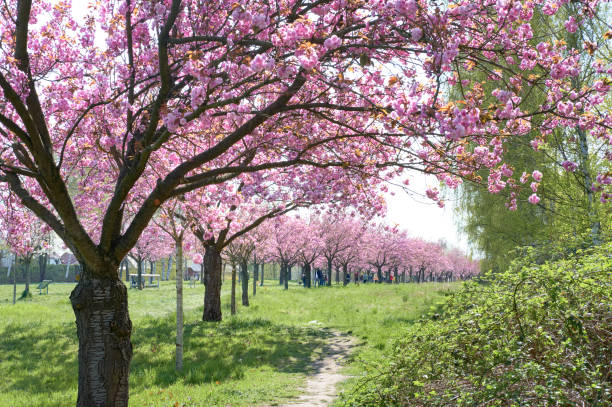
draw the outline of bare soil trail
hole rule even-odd
[[[283,404],[276,404],[276,406],[283,407],[323,407],[328,406],[337,398],[337,385],[348,377],[340,372],[343,366],[344,359],[350,354],[355,345],[354,338],[341,334],[340,332],[332,331],[331,336],[319,359],[314,361],[311,367],[315,373],[307,377],[305,385],[302,389],[302,394],[298,397],[290,401]]]

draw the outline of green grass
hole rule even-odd
[[[134,328],[132,337],[134,354],[131,370],[131,406],[174,406],[176,402],[186,406],[248,406],[285,400],[297,395],[314,359],[323,351],[331,328],[354,336],[359,344],[347,369],[348,374],[359,374],[362,364],[377,359],[402,327],[419,317],[446,291],[456,286],[451,284],[366,285],[342,287],[304,289],[293,284],[288,291],[281,290],[274,281],[266,281],[267,286],[259,288],[248,309],[239,305],[237,317],[231,317],[229,311],[228,284],[223,285],[223,307],[224,321],[220,323],[201,323],[203,286],[184,288],[185,327],[184,368],[180,374],[174,371],[175,293],[174,282],[162,282],[161,289],[129,290],[129,306]],[[77,343],[74,318],[68,297],[73,285],[51,284],[48,295],[40,295],[35,291],[32,298],[12,306],[12,286],[0,286],[0,406],[65,406],[75,404],[77,381]],[[348,392],[355,381],[349,380],[343,387]]]

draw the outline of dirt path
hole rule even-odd
[[[328,342],[327,346],[319,359],[314,362],[313,366],[315,374],[308,377],[305,386],[302,390],[303,394],[294,400],[285,404],[281,404],[280,407],[321,407],[330,405],[337,395],[337,384],[346,379],[348,377],[340,373],[344,359],[348,356],[354,345],[352,338],[345,336],[338,332],[332,332],[333,335]]]

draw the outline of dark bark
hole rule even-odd
[[[222,321],[221,302],[221,288],[222,264],[220,251],[213,245],[208,245],[205,249],[205,253],[203,263],[204,274],[206,277],[204,281],[205,287],[204,302],[203,321]]]
[[[380,283],[384,282],[383,281],[382,267],[377,267],[377,274],[379,282]]]
[[[336,266],[336,284],[339,284],[340,280],[340,267],[338,266]]]
[[[242,285],[242,294],[241,298],[243,306],[249,306],[249,300],[248,296],[249,284],[248,286],[249,281],[248,264],[246,260],[241,262],[240,267],[240,272],[242,277],[241,281]]]
[[[132,357],[132,345],[130,341],[132,326],[128,310],[127,289],[118,277],[116,266],[109,275],[113,277],[103,277],[95,276],[83,265],[80,280],[70,296],[71,303],[75,314],[79,344],[78,361],[79,367],[77,407],[104,407],[108,406],[123,407],[128,405],[129,389],[129,370]]]
[[[347,279],[348,267],[346,263],[342,265],[342,273],[343,285],[345,285],[345,287],[348,283]]]
[[[126,282],[129,282],[130,280],[129,272],[130,274],[129,267],[129,260],[126,258],[124,261],[125,266],[126,278]]]
[[[170,277],[172,265],[173,260],[172,256],[169,256],[168,263],[167,262],[166,279],[167,281],[170,280]]]
[[[399,284],[398,273],[398,269],[396,266],[393,270],[394,276],[394,282],[395,284]]]
[[[143,268],[143,260],[140,258],[138,258],[137,261],[137,279],[138,289],[141,290],[143,289],[143,282],[142,278]]]
[[[332,285],[332,261],[331,257],[327,259],[327,285],[330,286]]]
[[[253,277],[253,290],[252,295],[254,296],[256,295],[257,281],[258,283],[259,273],[259,265],[255,260],[254,264]]]
[[[236,313],[236,266],[234,262],[232,262],[231,269],[231,279],[232,277],[231,286],[231,315],[235,315]]]
[[[284,269],[285,266],[282,263],[280,267],[279,278],[279,285],[283,286],[282,285],[284,284],[284,280],[285,276]]]
[[[288,288],[288,282],[290,278],[290,272],[291,268],[289,265],[285,265],[284,268],[284,275],[283,279],[284,283],[284,289],[287,290]],[[283,270],[282,268],[281,270]]]
[[[39,282],[41,282],[45,279],[47,266],[48,255],[49,254],[45,253],[43,254],[38,256],[39,270]]]
[[[150,268],[150,272],[151,274],[155,274],[156,272],[156,264],[154,261],[150,260],[149,263]],[[149,277],[149,283],[152,284],[153,282],[153,277]]]
[[[23,298],[27,297],[30,291],[30,271],[31,255],[28,255],[24,260],[24,268],[25,286],[24,295],[23,293]]]
[[[264,268],[265,264],[263,261],[261,264],[261,271],[260,286],[263,287],[264,283]]]
[[[309,263],[305,263],[303,266],[303,270],[305,278],[304,284],[306,288],[311,288],[312,283],[311,278],[311,266]]]

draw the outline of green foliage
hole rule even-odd
[[[484,281],[467,283],[444,303],[441,318],[433,315],[407,329],[404,336],[395,342],[385,360],[370,370],[370,374],[363,379],[359,391],[347,397],[346,404],[356,406],[578,406],[612,406],[612,329],[612,242],[599,247],[587,249],[527,248],[505,273],[484,275]]]
[[[529,179],[520,191],[515,189],[509,184],[498,194],[488,193],[486,186],[486,171],[481,172],[482,183],[465,183],[458,191],[459,204],[457,208],[460,215],[459,224],[474,245],[484,257],[481,263],[483,270],[503,271],[508,267],[512,259],[511,251],[517,246],[550,244],[552,240],[570,242],[578,237],[596,233],[592,230],[599,228],[600,238],[612,236],[610,221],[612,214],[610,205],[601,205],[597,194],[593,194],[590,188],[598,172],[604,173],[611,170],[609,161],[604,159],[602,152],[606,150],[606,142],[586,134],[581,135],[572,128],[558,128],[549,134],[541,134],[537,120],[527,136],[510,140],[505,145],[505,161],[514,172],[513,179],[518,180],[523,172],[530,174],[536,169],[544,174],[537,193],[541,200],[538,205],[531,205],[527,200],[532,191],[529,186],[533,179]],[[578,4],[569,2],[554,16],[548,16],[536,10],[532,22],[533,38],[528,41],[535,47],[541,40],[555,44],[561,40],[571,49],[581,49],[584,40],[598,42],[609,27],[599,21],[586,21],[574,35],[561,28],[569,16],[576,15]],[[486,77],[482,72],[465,67],[461,72],[461,78],[480,82],[486,102],[494,106],[499,105],[499,100],[492,95],[492,91],[499,87],[499,82]],[[535,86],[516,89],[521,97],[520,108],[530,110],[547,103],[548,94],[541,88]],[[583,75],[575,80],[573,87],[575,91],[599,78],[594,71],[585,68]],[[456,101],[467,98],[459,84],[449,92]],[[578,163],[578,169],[574,172],[567,172],[561,168],[561,163],[568,160]],[[516,211],[509,211],[505,205],[510,199],[510,192],[516,192],[517,206]],[[528,143],[536,138],[547,142],[536,151]],[[491,64],[491,70],[499,69],[503,73],[504,62],[496,61]],[[602,47],[600,57],[610,61],[609,48]],[[584,67],[592,65],[591,56],[585,53]],[[533,71],[523,73],[541,75],[540,66]],[[504,80],[510,80],[505,73]]]

